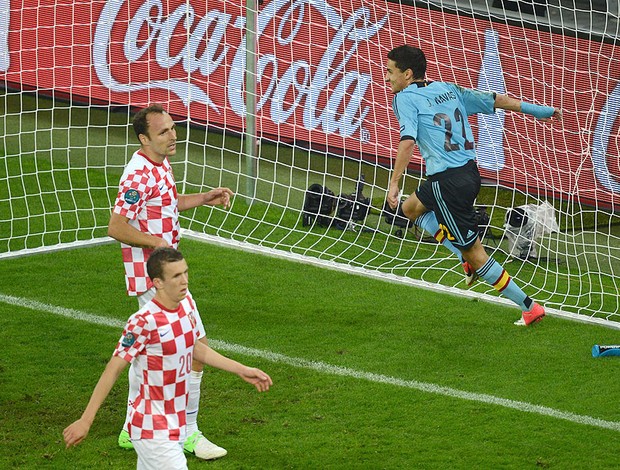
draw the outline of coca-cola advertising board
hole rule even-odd
[[[391,110],[391,93],[384,80],[386,53],[394,47],[405,42],[423,48],[429,61],[428,79],[456,82],[468,87],[505,92],[528,101],[557,106],[564,110],[564,122],[553,127],[518,113],[505,113],[471,118],[478,136],[479,165],[484,178],[548,197],[576,198],[582,202],[618,209],[620,201],[620,175],[618,125],[620,110],[620,75],[619,48],[604,43],[396,3],[358,0],[267,0],[260,6],[257,18],[257,124],[260,135],[288,141],[303,142],[334,153],[384,162],[394,158],[399,136],[397,122]],[[140,0],[79,1],[61,0],[0,0],[0,84],[59,95],[79,101],[128,105],[136,109],[152,102],[163,102],[174,116],[188,117],[194,123],[242,131],[245,124],[246,19],[244,2]],[[421,166],[420,157],[413,157],[412,166]]]

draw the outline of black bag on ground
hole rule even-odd
[[[365,220],[370,210],[371,203],[370,198],[365,197],[362,193],[365,183],[364,175],[362,174],[356,188],[356,192],[352,194],[339,194],[338,199],[336,217],[334,221],[334,227],[343,230],[350,229],[354,222],[361,222]]]
[[[400,228],[404,229],[408,229],[413,223],[404,214],[402,208],[402,202],[399,202],[397,209],[395,210],[390,207],[387,200],[384,205],[383,214],[385,218],[385,222],[390,225]]]
[[[404,214],[402,209],[402,205],[403,201],[399,201],[397,209],[392,209],[386,200],[383,209],[383,215],[385,219],[385,222],[391,226],[392,230],[396,229],[394,233],[396,236],[401,238],[405,236],[407,230],[414,225]]]
[[[316,222],[319,226],[326,227],[330,226],[332,220],[331,216],[336,206],[336,198],[333,192],[326,187],[319,184],[313,184],[306,190],[303,209],[303,218],[302,223],[304,227],[313,225]]]

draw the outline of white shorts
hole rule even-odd
[[[187,461],[183,449],[183,442],[158,439],[140,439],[138,440],[132,440],[133,445],[138,457],[137,466],[137,470],[188,470]]]

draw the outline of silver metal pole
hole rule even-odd
[[[8,71],[10,64],[8,37],[9,30],[11,9],[10,8],[10,0],[0,0],[0,71],[4,72]]]
[[[257,41],[257,0],[246,0],[246,59],[245,82],[246,115],[245,138],[246,178],[246,201],[251,204],[256,194],[257,158],[256,152],[257,148],[256,115],[256,73],[257,53],[256,49]]]

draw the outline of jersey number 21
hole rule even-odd
[[[452,130],[452,120],[446,113],[438,113],[434,115],[433,121],[436,126],[443,126],[445,129],[445,135],[444,148],[446,152],[448,152],[460,149],[460,144],[452,142],[453,133]],[[458,107],[454,111],[454,121],[461,124],[462,138],[463,136],[465,150],[470,150],[474,148],[474,143],[468,140],[466,134],[465,118]]]

